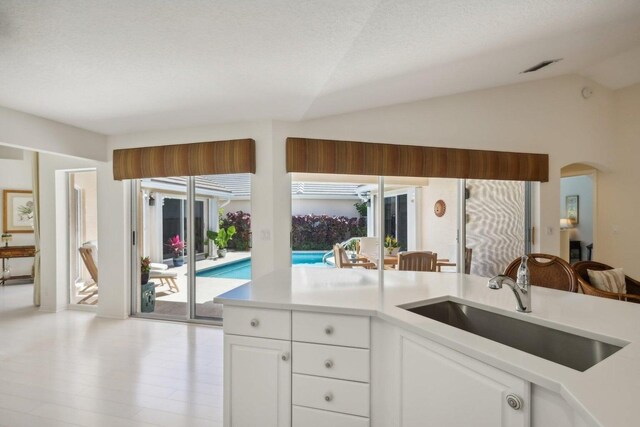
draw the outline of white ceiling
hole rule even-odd
[[[0,105],[108,134],[254,119],[299,120],[578,72],[614,89],[640,82],[640,1],[636,0],[299,0],[191,0],[169,1],[143,0],[50,0],[44,1],[0,0]],[[536,73],[523,75],[518,72],[543,60],[564,57],[562,61]]]

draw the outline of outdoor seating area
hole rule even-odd
[[[445,258],[438,258],[438,254],[431,251],[400,251],[396,253],[385,253],[384,258],[384,268],[390,270],[413,271],[450,272],[455,272],[457,264]],[[355,252],[346,250],[347,243],[336,243],[333,248],[333,257],[328,260],[338,268],[356,268],[377,269],[379,256],[378,251],[379,245],[377,237],[364,237],[349,239],[356,241]],[[465,274],[471,274],[472,248],[465,248]]]

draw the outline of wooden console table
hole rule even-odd
[[[34,246],[5,246],[0,248],[0,258],[2,258],[2,271],[0,271],[0,282],[3,287],[7,280],[20,279],[33,279],[33,275],[12,276],[9,278],[5,279],[2,274],[5,268],[6,260],[12,258],[22,258],[35,257],[36,250]]]

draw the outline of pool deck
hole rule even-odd
[[[213,298],[246,283],[251,280],[242,279],[196,276],[196,304],[203,304],[208,302],[212,302]],[[177,273],[178,292],[171,291],[166,285],[156,287],[156,300],[166,302],[174,302],[187,303],[188,290],[187,263],[182,266],[175,268],[170,268],[166,271]],[[218,267],[246,259],[251,258],[251,252],[228,252],[224,258],[200,260],[196,262],[196,273],[212,268]],[[308,253],[324,253],[320,251],[308,251]]]
[[[201,304],[207,302],[212,301],[214,297],[237,287],[249,281],[242,279],[233,279],[214,277],[206,277],[196,276],[196,304]],[[180,267],[170,268],[166,271],[177,273],[177,283],[179,288],[179,292],[171,292],[167,286],[160,286],[156,288],[156,299],[162,301],[187,302],[188,288],[187,264]],[[251,252],[228,252],[224,258],[200,260],[196,262],[196,272],[250,258]]]

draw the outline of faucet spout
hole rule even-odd
[[[517,301],[516,311],[527,313],[531,312],[531,298],[529,278],[529,272],[527,264],[528,258],[526,255],[522,257],[520,266],[517,275],[517,279],[515,282],[511,277],[504,275],[498,275],[490,279],[487,285],[491,290],[501,289],[504,283],[505,284],[510,287]]]

